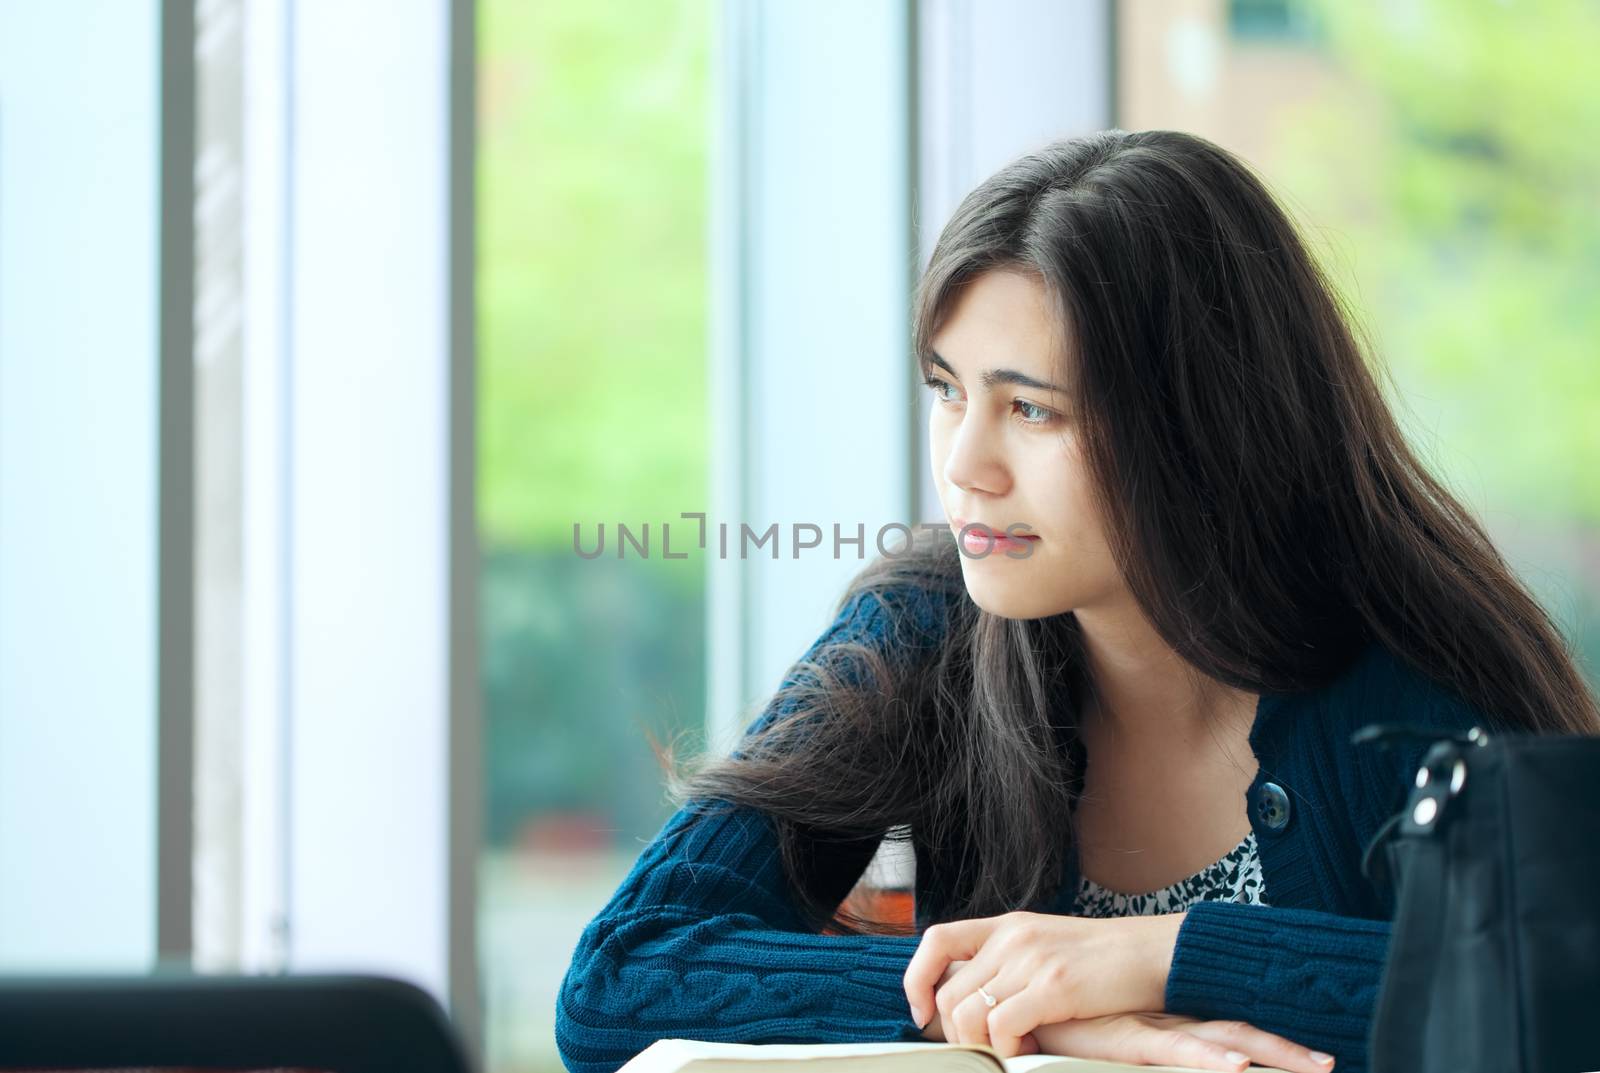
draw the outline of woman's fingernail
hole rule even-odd
[[[1315,1061],[1321,1064],[1330,1064],[1334,1062],[1334,1056],[1318,1051],[1312,1051],[1309,1056]]]
[[[1230,1050],[1226,1052],[1225,1057],[1228,1061],[1236,1063],[1242,1062],[1249,1063],[1249,1057],[1245,1054],[1234,1050]]]

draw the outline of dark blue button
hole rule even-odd
[[[1277,783],[1267,782],[1262,785],[1257,792],[1256,803],[1257,816],[1265,826],[1274,831],[1280,830],[1287,824],[1290,814],[1290,802],[1287,794]]]

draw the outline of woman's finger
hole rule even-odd
[[[954,1025],[957,1037],[954,1041],[964,1044],[981,1044],[986,1045],[990,1042],[987,1024],[989,1009],[979,994],[975,991],[956,1004],[949,1023]],[[947,1026],[947,1036],[950,1030]]]
[[[945,975],[934,991],[934,1002],[942,1017],[948,1021],[957,1009],[968,997],[977,995],[977,988],[982,986],[999,1000],[1011,992],[1000,987],[996,975],[997,966],[992,956],[984,956],[980,950],[979,955],[968,961],[959,962],[960,968]]]
[[[1048,1044],[1053,1052],[1134,1064],[1183,1066],[1234,1073],[1241,1073],[1249,1064],[1248,1056],[1225,1045],[1193,1035],[1185,1029],[1156,1026],[1131,1015],[1113,1015],[1052,1025]]]
[[[1186,1026],[1185,1030],[1194,1035],[1227,1045],[1232,1049],[1249,1055],[1254,1063],[1288,1070],[1292,1073],[1325,1073],[1334,1068],[1334,1056],[1327,1055],[1241,1021],[1207,1021]]]
[[[1029,981],[1014,993],[992,988],[1000,1002],[990,1013],[988,1031],[995,1047],[1005,1058],[1016,1052],[1006,1052],[1005,1047],[1039,1026],[1068,1021],[1080,1012],[1065,985],[1047,977]],[[996,982],[1002,986],[1010,981],[1002,979]]]
[[[935,1008],[935,987],[952,960],[971,960],[996,925],[996,918],[976,918],[933,925],[925,930],[904,974],[903,981],[904,989],[913,1017],[919,1025],[925,1025]]]
[[[1021,1054],[1036,1053],[1025,1049],[1030,1042],[1037,1049],[1039,1045],[1032,1033],[1040,1026],[1049,1022],[1037,1019],[1032,1012],[1040,1004],[1032,1000],[1039,988],[1030,982],[1016,993],[1009,995],[988,1012],[986,1027],[990,1044],[1003,1059]]]

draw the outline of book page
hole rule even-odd
[[[1103,1060],[1053,1055],[1026,1055],[1003,1059],[989,1046],[923,1042],[811,1044],[756,1044],[660,1039],[623,1066],[617,1073],[714,1073],[756,1073],[767,1070],[812,1073],[1204,1073],[1189,1067],[1138,1065]],[[1281,1069],[1251,1065],[1245,1073],[1287,1073]]]
[[[991,1048],[932,1042],[845,1043],[835,1044],[752,1044],[665,1039],[652,1044],[619,1069],[618,1073],[677,1073],[685,1071],[737,1070],[748,1073],[766,1069],[803,1069],[805,1073],[856,1073],[863,1070],[873,1073],[1005,1073],[1003,1064]]]

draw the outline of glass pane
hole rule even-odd
[[[1322,0],[1235,0],[1227,5],[1173,5],[1161,0],[1126,0],[1119,8],[1119,125],[1127,129],[1173,128],[1194,131],[1246,156],[1287,201],[1404,393],[1396,412],[1422,454],[1478,515],[1574,643],[1591,677],[1600,682],[1600,424],[1600,368],[1594,341],[1600,337],[1600,202],[1600,142],[1573,132],[1600,129],[1600,98],[1592,91],[1591,57],[1600,45],[1600,8],[1577,0],[1526,5],[1463,5],[1441,0],[1379,5]]]
[[[0,0],[0,587],[0,876],[0,969],[145,969],[155,955],[158,341],[159,6],[152,2],[40,4],[26,0]]]
[[[707,206],[711,5],[702,0],[649,4],[528,4],[518,0],[485,0],[479,8],[479,519],[483,549],[481,585],[487,824],[480,926],[489,1067],[497,1071],[560,1070],[553,1034],[556,992],[579,933],[668,815],[652,740],[692,751],[704,741],[704,560],[662,558],[662,523],[705,508],[707,478]],[[574,523],[588,552],[604,527],[605,554],[589,560],[574,553]],[[649,550],[618,557],[618,523]],[[674,525],[673,555],[689,545]]]

